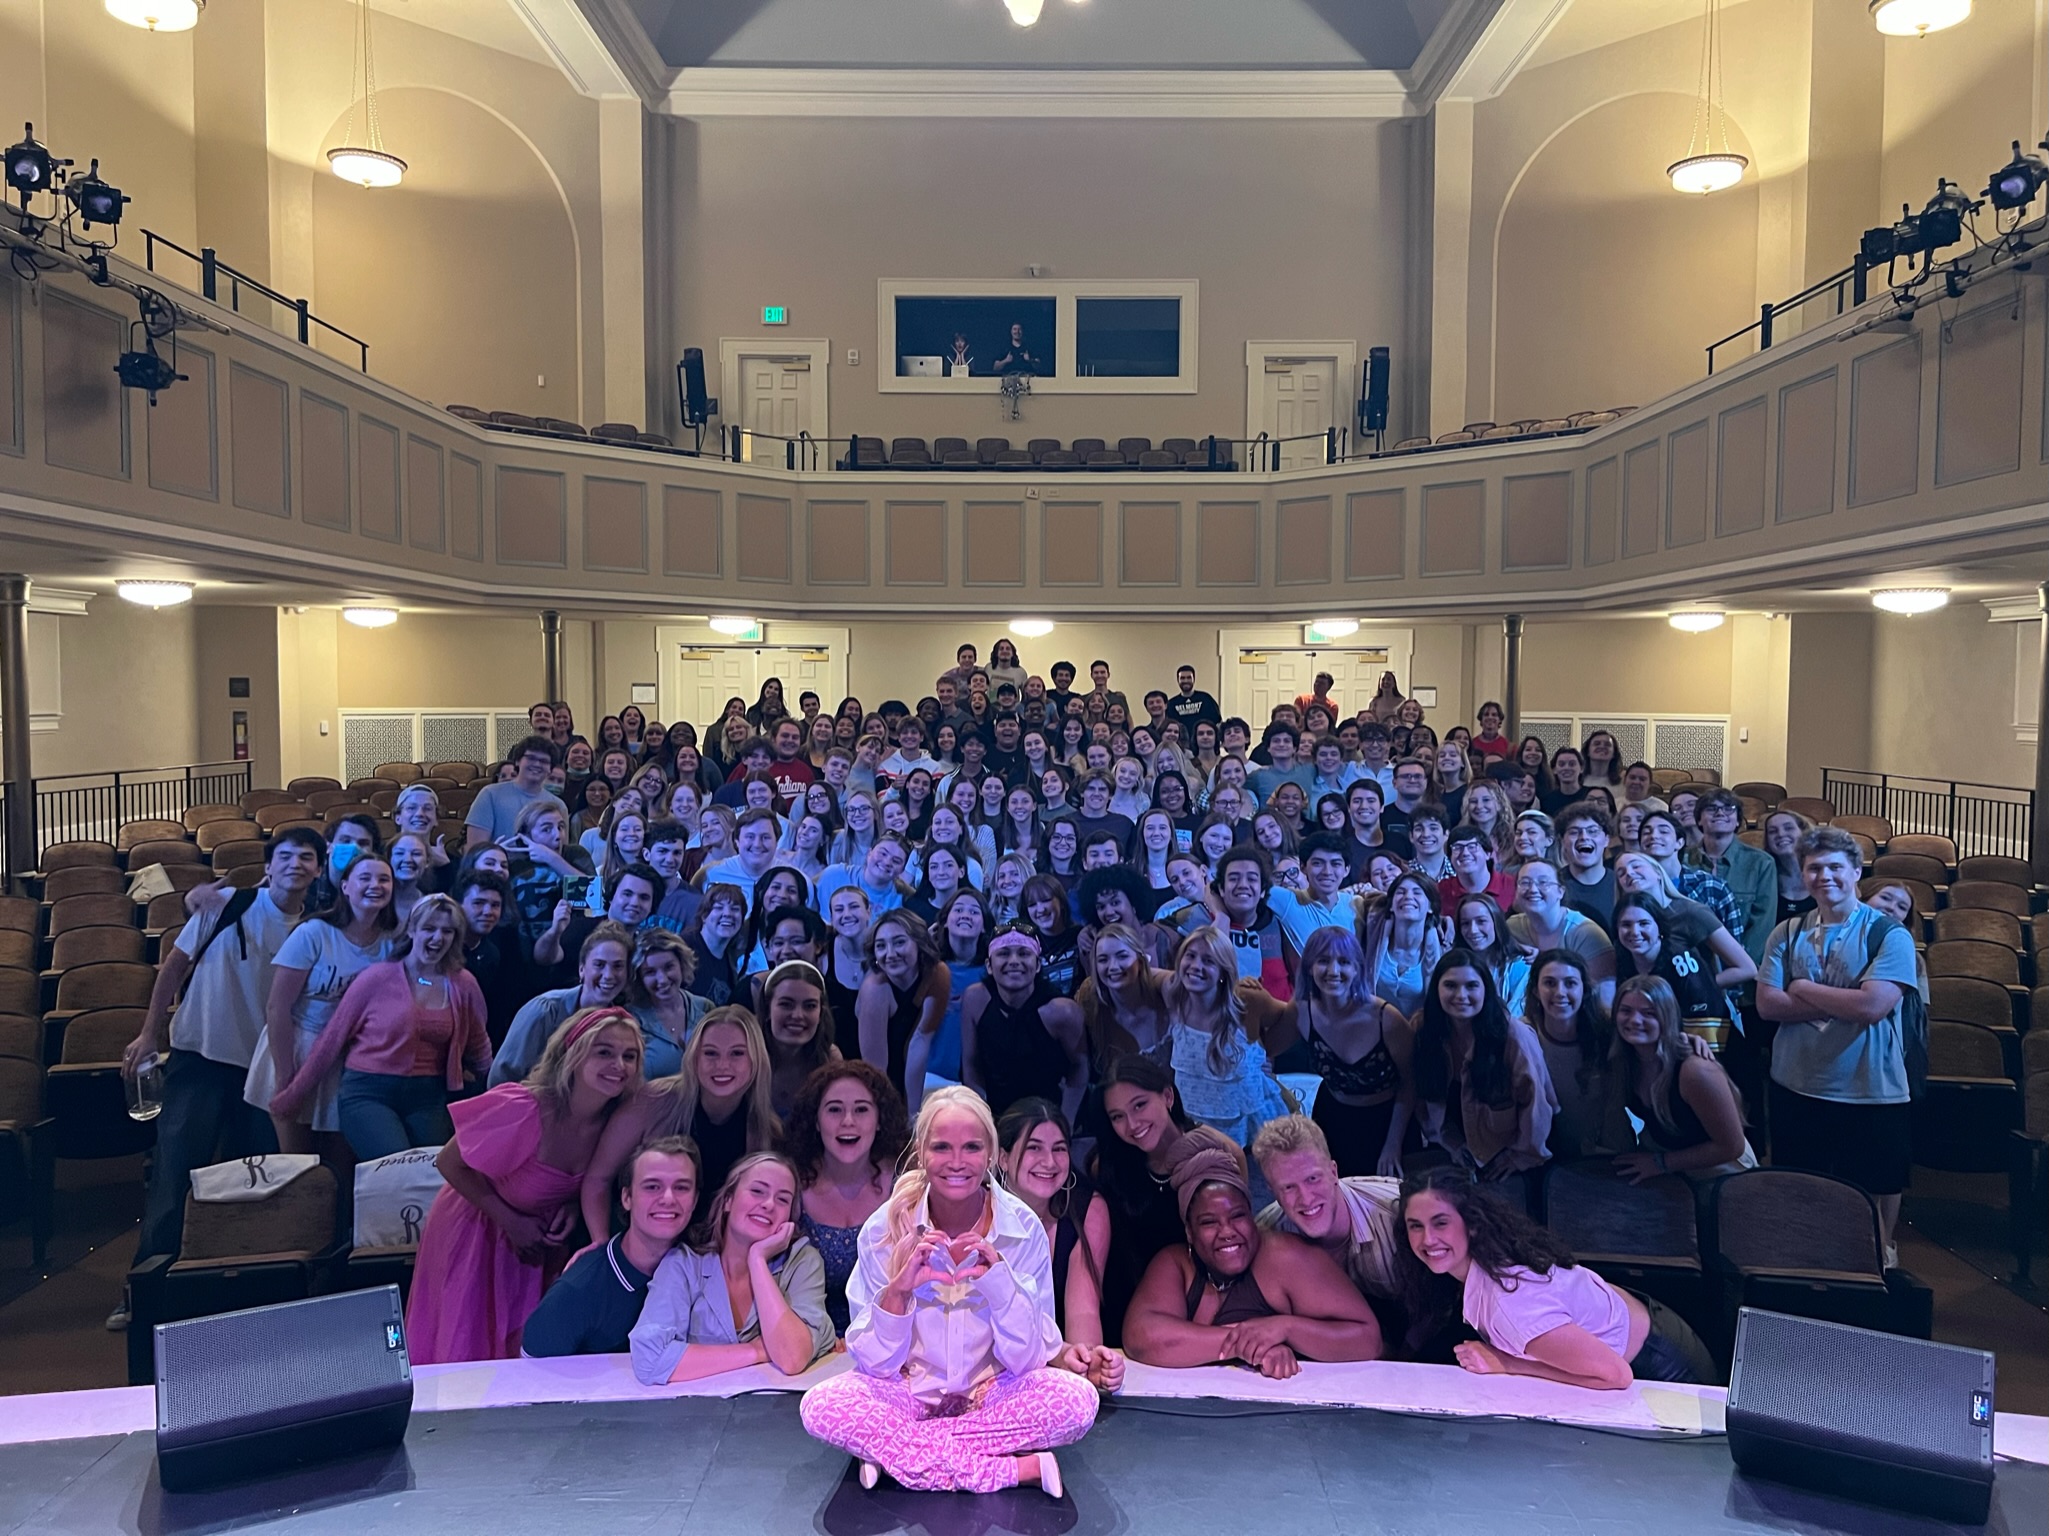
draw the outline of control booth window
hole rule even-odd
[[[1049,296],[947,296],[900,296],[895,300],[896,374],[899,378],[964,376],[996,378],[1014,372],[1052,378],[1057,370],[1057,300]]]
[[[1194,280],[1062,278],[976,279],[938,278],[878,282],[877,388],[886,393],[998,393],[1006,379],[1028,374],[1031,394],[1196,394],[1198,285]]]
[[[1078,297],[1076,301],[1075,372],[1084,377],[1175,377],[1180,371],[1181,305],[1179,298],[1147,297],[1112,298]]]

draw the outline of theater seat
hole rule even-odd
[[[1392,451],[1401,452],[1430,446],[1432,440],[1426,436],[1405,438],[1398,441],[1394,446]]]
[[[1932,1299],[1906,1275],[1890,1281],[1881,1254],[1878,1210],[1872,1197],[1847,1181],[1789,1169],[1757,1168],[1729,1176],[1716,1184],[1711,1200],[1719,1261],[1729,1282],[1722,1322],[1733,1337],[1735,1307],[1742,1305],[1924,1338],[1932,1333]]]
[[[959,437],[941,437],[934,440],[931,451],[931,457],[936,462],[948,462],[951,456],[965,454],[972,456],[972,446],[967,439]]]
[[[1524,435],[1520,428],[1512,426],[1497,426],[1486,429],[1478,435],[1482,441],[1489,441],[1511,439]]]
[[[1127,465],[1138,465],[1141,455],[1151,450],[1152,445],[1149,438],[1141,437],[1124,437],[1117,442],[1117,451],[1124,459]]]
[[[1139,468],[1146,470],[1172,470],[1181,468],[1180,455],[1161,449],[1144,451],[1138,455],[1137,464]]]
[[[1113,450],[1104,449],[1091,453],[1086,462],[1090,468],[1111,469],[1126,467],[1123,456]]]
[[[985,466],[992,466],[997,462],[998,456],[1010,450],[1011,446],[1009,440],[1004,437],[985,437],[977,440],[975,447],[975,456],[978,462]]]
[[[1442,434],[1436,439],[1434,445],[1446,445],[1470,442],[1476,440],[1475,434],[1469,430],[1461,430]]]
[[[1035,467],[1033,456],[1028,450],[1012,448],[998,452],[991,467],[1005,471],[1024,471]]]
[[[615,440],[625,443],[633,443],[640,435],[640,429],[632,424],[613,422],[606,422],[590,429],[589,435],[594,439]]]
[[[1104,451],[1107,446],[1105,440],[1098,438],[1081,438],[1072,441],[1071,449],[1083,463],[1087,463],[1094,454]]]
[[[1986,1173],[2004,1171],[2010,1162],[2009,1133],[2021,1124],[2020,1090],[2009,1074],[2006,1049],[1997,1031],[1968,1023],[1933,1019],[1928,1026],[1929,1073],[1924,1093],[1913,1105],[1913,1153],[1916,1164],[1943,1170]]]
[[[505,411],[491,411],[488,420],[491,425],[522,430],[538,430],[540,424],[536,418],[521,413]]]
[[[673,447],[672,439],[664,435],[648,432],[644,432],[637,435],[635,439],[636,444],[645,448],[669,449]]]
[[[1617,413],[1606,411],[1594,411],[1580,414],[1572,419],[1572,425],[1583,428],[1589,428],[1610,423],[1618,419]]]
[[[53,1126],[43,1107],[44,1075],[40,1062],[18,1054],[0,1054],[0,1222],[11,1222],[26,1214],[30,1229],[30,1263],[39,1269],[45,1261],[54,1222],[54,1157]]]
[[[1063,445],[1060,439],[1035,438],[1028,441],[1026,449],[1035,462],[1043,462],[1045,454],[1062,449]]]
[[[542,416],[537,419],[537,424],[542,430],[561,436],[583,437],[588,436],[586,429],[579,423],[560,418]]]
[[[899,437],[891,440],[888,451],[888,461],[892,467],[909,469],[929,467],[932,461],[930,451],[922,437]]]
[[[1716,1325],[1701,1257],[1694,1190],[1683,1178],[1665,1175],[1635,1186],[1617,1178],[1611,1158],[1594,1158],[1548,1166],[1542,1187],[1545,1224],[1583,1262],[1617,1284],[1653,1295],[1680,1313],[1704,1338],[1712,1334]]]
[[[1561,418],[1549,418],[1534,422],[1527,430],[1532,434],[1556,433],[1569,430],[1572,424],[1569,420]]]
[[[466,421],[482,423],[490,420],[490,413],[474,406],[451,403],[444,407],[446,412]]]
[[[1069,449],[1053,449],[1047,451],[1039,462],[1040,468],[1063,470],[1079,469],[1082,461]]]
[[[1185,461],[1188,454],[1196,450],[1199,445],[1196,439],[1176,437],[1162,440],[1158,445],[1159,450],[1172,454]]]

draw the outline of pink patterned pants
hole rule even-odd
[[[809,1389],[801,1401],[801,1418],[810,1435],[863,1460],[874,1462],[905,1487],[919,1490],[992,1492],[1017,1485],[1015,1456],[1074,1443],[1092,1427],[1097,1411],[1097,1391],[1085,1378],[1057,1368],[1039,1368],[1020,1376],[998,1375],[977,1403],[956,1416],[938,1416],[899,1382],[850,1371]]]

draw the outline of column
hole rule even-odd
[[[1470,253],[1473,196],[1474,110],[1471,100],[1439,100],[1432,112],[1432,174],[1428,426],[1410,425],[1433,436],[1456,429],[1469,419],[1468,351],[1471,326]]]
[[[2035,764],[2031,859],[2036,883],[2049,883],[2049,581],[2038,588],[2038,600],[2043,616],[2040,626],[2043,667],[2039,681],[2037,734]]]
[[[1502,704],[1506,717],[1503,731],[1511,742],[1519,741],[1522,736],[1520,714],[1520,688],[1521,647],[1524,629],[1524,620],[1521,614],[1508,614],[1503,617],[1504,655]]]
[[[561,653],[562,637],[561,614],[555,610],[543,610],[540,616],[542,640],[543,696],[548,702],[563,699],[563,678]]]
[[[0,574],[0,782],[5,784],[5,839],[7,868],[0,872],[9,887],[17,876],[34,870],[38,863],[34,829],[30,707],[28,685],[28,578],[18,574]]]

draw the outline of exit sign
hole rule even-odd
[[[786,306],[776,305],[763,305],[761,314],[763,325],[786,325],[788,321],[788,315]]]

